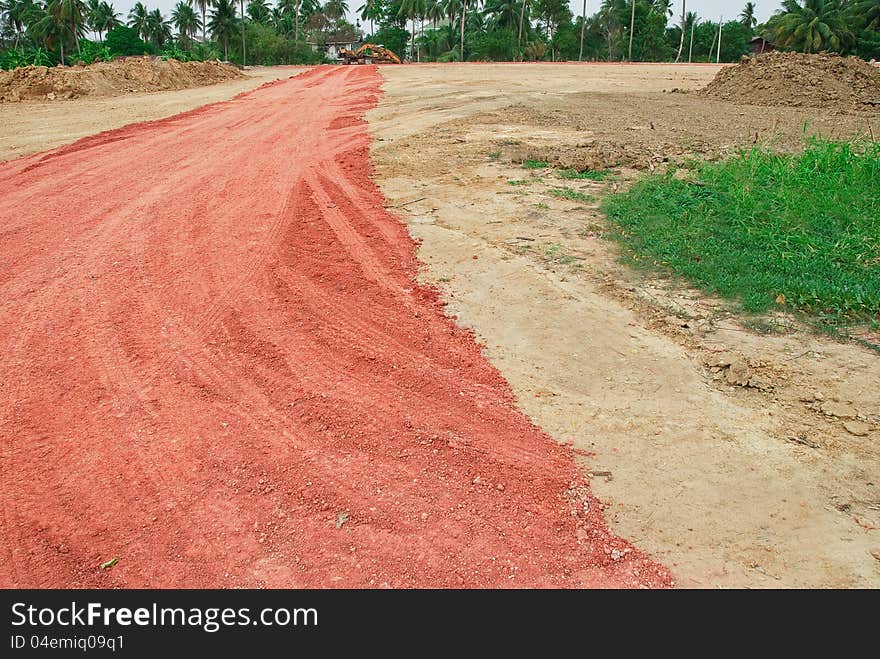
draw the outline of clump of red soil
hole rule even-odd
[[[856,57],[843,57],[836,55],[771,52],[757,57],[744,57],[739,65],[722,69],[711,83],[698,93],[712,98],[745,104],[773,106],[814,107],[844,111],[880,111],[880,69]]]
[[[203,86],[242,77],[242,73],[233,66],[215,61],[197,62],[181,62],[173,59],[165,60],[149,57],[127,57],[108,62],[99,62],[86,66],[61,67],[29,66],[7,71],[0,71],[0,102],[16,102],[24,100],[53,100],[83,97],[95,97],[114,96],[128,93],[172,90]]]

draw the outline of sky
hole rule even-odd
[[[699,16],[705,19],[716,21],[722,16],[726,20],[735,19],[743,9],[746,0],[688,0],[687,5],[687,11],[696,11]],[[759,22],[763,22],[779,8],[782,0],[755,0],[756,10],[756,16]],[[171,11],[178,0],[142,0],[149,9],[159,8],[166,17],[170,17]],[[111,0],[114,6],[124,19],[137,0]],[[575,16],[580,16],[583,7],[582,0],[570,0],[571,10]],[[587,0],[587,12],[590,16],[597,10],[601,0]],[[674,0],[675,12],[676,16],[670,19],[670,24],[680,22],[680,0]],[[347,0],[352,11],[350,18],[354,19],[355,10],[363,4],[363,0]],[[274,0],[270,0],[270,4],[274,4]]]

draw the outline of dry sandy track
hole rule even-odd
[[[572,452],[536,429],[516,407],[508,385],[482,355],[472,336],[446,317],[434,293],[415,284],[414,244],[369,178],[368,134],[361,114],[374,104],[381,80],[375,67],[324,67],[228,101],[162,120],[104,133],[46,153],[17,159],[0,166],[0,226],[5,254],[0,266],[0,498],[0,586],[339,586],[661,586],[670,583],[667,571],[607,531],[601,510],[575,466]],[[102,573],[98,564],[118,557],[117,567]]]

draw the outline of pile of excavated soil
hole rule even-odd
[[[175,60],[164,60],[147,57],[130,57],[107,62],[99,62],[88,66],[58,67],[29,66],[7,71],[0,71],[0,102],[17,102],[23,100],[49,100],[85,97],[112,96],[135,92],[147,92],[182,89],[208,85],[223,81],[242,77],[242,73],[232,66],[218,62],[182,62]]]
[[[713,98],[745,104],[772,106],[816,107],[846,111],[859,110],[880,111],[880,70],[858,58],[833,55],[772,52],[758,57],[745,57],[739,65],[722,69],[700,93]]]

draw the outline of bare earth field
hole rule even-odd
[[[566,187],[597,196],[606,183],[560,180],[548,171],[532,175],[518,164],[526,157],[562,166],[621,168],[623,176],[695,155],[715,157],[760,139],[790,150],[802,145],[804,129],[832,137],[866,131],[866,118],[819,110],[740,106],[662,90],[699,88],[711,80],[717,67],[543,65],[383,68],[385,96],[368,116],[374,136],[373,156],[382,190],[420,241],[425,280],[437,283],[461,324],[474,329],[488,356],[510,382],[524,411],[552,436],[583,451],[583,468],[594,471],[593,490],[608,502],[611,528],[670,566],[682,587],[880,586],[880,387],[880,359],[866,348],[817,336],[785,317],[742,319],[723,305],[677,283],[634,272],[618,264],[616,246],[602,238],[604,222],[595,205],[552,197],[552,189]]]
[[[385,81],[378,106],[367,112],[374,174],[390,211],[400,216],[419,243],[422,281],[437,286],[459,324],[474,331],[488,358],[510,384],[520,408],[558,442],[572,446],[595,494],[604,501],[610,530],[671,569],[677,585],[701,587],[879,587],[880,577],[880,358],[862,345],[818,336],[787,316],[748,317],[677,282],[624,268],[598,209],[598,196],[640,172],[697,155],[713,158],[757,141],[797,150],[805,131],[841,137],[880,127],[880,118],[811,109],[749,107],[669,91],[698,89],[710,81],[719,67],[658,65],[468,64],[378,67]],[[95,100],[0,105],[0,160],[30,154],[137,121],[157,119],[231,97],[300,70],[282,67],[252,70],[250,79],[196,89]],[[545,160],[554,165],[614,169],[619,175],[609,182],[559,179],[552,170],[524,170],[525,159]],[[289,575],[280,567],[295,551],[285,544],[265,561],[263,576],[225,582],[229,585],[282,584]],[[246,551],[259,551],[265,539],[244,541],[229,507],[224,511],[228,532]],[[591,195],[596,201],[570,201],[553,195],[561,187]],[[349,518],[332,507],[320,509],[340,526]],[[335,199],[321,198],[322,213],[334,215]],[[371,513],[364,509],[345,527],[366,523]],[[333,585],[332,556],[328,560],[325,585]],[[149,575],[132,575],[128,582],[150,584]],[[168,563],[172,565],[177,545],[168,541]],[[260,119],[270,126],[268,105]],[[217,486],[217,501],[228,495]]]

